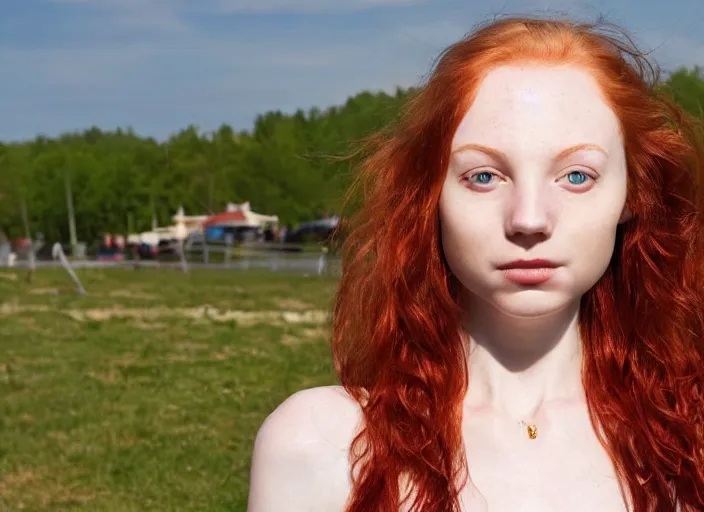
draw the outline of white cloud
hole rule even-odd
[[[4,81],[0,110],[6,113],[0,123],[0,139],[17,136],[30,137],[42,130],[54,134],[67,129],[81,129],[95,124],[105,128],[132,125],[138,132],[162,137],[192,122],[210,130],[227,121],[237,128],[250,128],[254,116],[267,110],[305,108],[343,103],[347,97],[365,89],[394,91],[395,86],[416,85],[440,51],[472,28],[473,24],[495,13],[521,9],[529,0],[489,0],[480,6],[440,8],[440,0],[429,6],[427,19],[397,17],[388,29],[371,31],[360,25],[336,34],[326,30],[292,34],[274,30],[209,34],[189,24],[188,10],[240,12],[304,9],[353,10],[384,4],[403,4],[411,0],[251,0],[84,0],[82,5],[66,5],[66,9],[78,9],[91,14],[90,24],[82,27],[95,31],[112,30],[123,38],[89,40],[79,48],[57,47],[27,50],[0,48],[0,68],[15,81]],[[680,37],[670,38],[656,54],[663,67],[704,62],[704,45]],[[655,33],[646,38],[651,48],[668,38]],[[80,0],[53,0],[77,4]],[[116,41],[132,40],[128,45]]]
[[[426,70],[412,50],[414,43],[392,31],[364,38],[324,40],[316,37],[297,38],[284,41],[269,33],[229,34],[226,39],[218,39],[202,32],[190,31],[177,36],[125,44],[95,44],[74,48],[16,49],[0,47],[0,67],[10,76],[20,77],[13,81],[5,81],[0,101],[0,110],[6,113],[0,124],[0,138],[30,137],[40,132],[55,133],[97,125],[106,128],[131,125],[140,133],[162,137],[192,122],[210,130],[227,121],[238,129],[249,128],[256,114],[275,109],[286,111],[340,103],[363,89],[394,89],[396,85],[413,85]]]

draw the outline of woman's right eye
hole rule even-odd
[[[477,183],[486,184],[490,183],[492,179],[494,176],[492,173],[485,171],[478,173],[473,176],[475,180]]]
[[[464,178],[469,186],[473,186],[479,188],[485,188],[493,184],[498,177],[495,173],[488,171],[479,171],[470,174]]]

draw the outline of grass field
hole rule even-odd
[[[249,272],[153,270],[79,270],[89,297],[75,295],[68,275],[61,270],[41,270],[28,285],[23,271],[0,270],[0,510],[53,511],[244,511],[246,507],[249,465],[253,438],[262,421],[285,397],[302,388],[335,383],[328,346],[328,315],[337,283],[333,279]]]

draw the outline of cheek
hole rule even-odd
[[[621,191],[620,182],[617,186],[610,187],[605,190],[595,190],[593,194],[581,200],[566,201],[563,209],[558,217],[558,226],[586,250],[592,245],[600,246],[612,244],[625,202],[625,190]]]
[[[560,238],[560,250],[564,250],[569,259],[572,268],[571,275],[575,285],[575,289],[583,293],[592,287],[602,276],[607,269],[613,255],[620,212],[602,205],[601,209],[593,208],[590,215],[573,216],[568,219],[563,218],[562,232]]]
[[[569,238],[569,243],[572,247],[571,252],[580,259],[579,260],[584,266],[593,267],[596,269],[604,267],[608,264],[614,249],[615,239],[617,227],[617,222],[606,219],[592,219],[592,222],[585,223],[579,228],[575,227]]]
[[[494,212],[487,205],[477,202],[473,204],[469,203],[466,198],[457,197],[458,194],[449,193],[441,198],[439,209],[440,228],[442,249],[448,262],[455,272],[460,271],[456,266],[475,267],[478,262],[484,261],[488,258],[492,242],[496,242],[497,234],[503,234],[499,212]]]
[[[490,237],[496,237],[496,230],[492,230],[469,219],[465,219],[459,221],[443,223],[441,229],[441,233],[443,246],[446,251],[453,251],[463,255],[465,259],[476,260],[483,254],[487,252],[488,247],[491,243]]]

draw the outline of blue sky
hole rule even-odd
[[[534,14],[558,11],[583,19],[594,19],[599,13],[627,28],[664,69],[704,64],[704,0],[594,0],[590,2],[567,0],[55,0],[0,0],[0,140],[22,140],[43,133],[51,136],[96,125],[105,129],[131,126],[140,134],[163,138],[191,123],[211,131],[226,122],[237,129],[249,129],[256,114],[277,108],[284,111],[343,103],[347,97],[365,89],[375,90],[414,85],[429,69],[431,61],[443,48],[466,33],[475,24],[497,14]]]

